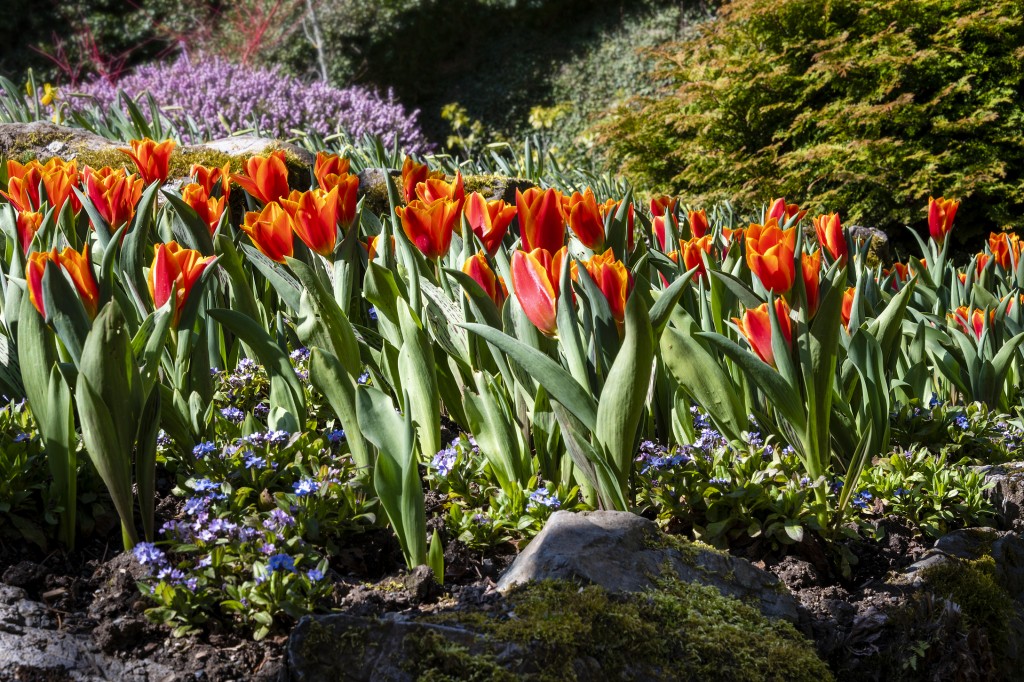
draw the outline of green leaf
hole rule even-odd
[[[399,324],[404,342],[399,351],[398,364],[402,377],[402,386],[408,397],[406,406],[416,427],[421,451],[431,457],[441,449],[440,426],[440,403],[433,347],[426,332],[408,304],[400,299],[398,305]]]
[[[356,466],[364,473],[368,475],[372,473],[373,461],[358,422],[356,408],[356,383],[337,358],[322,349],[315,347],[311,349],[309,364],[309,374],[312,385],[323,394],[345,431],[348,445]]]

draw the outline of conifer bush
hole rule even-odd
[[[1024,10],[1017,0],[733,0],[693,39],[660,50],[661,69],[669,84],[654,96],[633,99],[602,132],[617,167],[652,188],[684,194],[698,205],[728,198],[754,207],[773,196],[813,198],[822,210],[846,209],[845,222],[876,225],[891,232],[906,224],[923,226],[925,216],[920,207],[930,194],[966,198],[958,240],[970,240],[997,228],[1021,225],[1024,165]]]

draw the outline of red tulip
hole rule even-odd
[[[602,248],[605,240],[604,221],[593,191],[588,187],[583,194],[575,191],[565,202],[564,209],[570,227],[582,243],[588,248],[595,251]]]
[[[405,207],[397,207],[396,211],[402,223],[403,229],[408,238],[430,259],[436,259],[446,254],[449,249],[455,224],[459,217],[459,205],[445,199],[439,199],[428,205],[420,200],[414,200]]]
[[[632,251],[635,243],[635,213],[634,206],[631,202],[627,208],[626,218],[627,224],[627,250]],[[616,215],[622,200],[609,199],[598,205],[599,210],[603,219],[610,215]]]
[[[969,309],[965,306],[961,306],[949,315],[966,333],[973,335],[976,340],[980,340],[984,330],[985,322],[985,318],[984,311],[977,308]],[[989,314],[989,321],[994,323],[995,312],[993,309]]]
[[[269,202],[260,212],[246,212],[241,228],[250,238],[256,247],[265,255],[272,260],[281,263],[285,263],[285,257],[292,257],[294,252],[293,241],[293,219],[278,202]]]
[[[163,183],[168,179],[170,157],[176,145],[175,141],[169,139],[159,143],[147,138],[141,140],[130,140],[130,149],[118,149],[130,157],[136,166],[139,175],[147,185],[157,182]]]
[[[431,204],[438,200],[444,199],[457,205],[457,210],[461,212],[462,205],[465,200],[465,193],[462,173],[457,171],[455,178],[449,183],[443,177],[437,178],[429,178],[415,186],[416,197],[425,204]]]
[[[226,197],[210,198],[205,188],[200,183],[191,183],[182,188],[182,200],[192,208],[207,225],[212,235],[218,227],[226,205]]]
[[[619,325],[624,321],[626,302],[633,287],[633,278],[622,262],[616,259],[611,249],[601,254],[597,254],[591,257],[584,265],[591,278],[604,295],[610,307],[613,317]]]
[[[45,310],[42,287],[46,264],[53,263],[55,267],[63,268],[73,283],[90,318],[95,318],[98,311],[99,290],[91,268],[88,243],[81,254],[67,246],[61,253],[54,249],[50,252],[38,252],[30,254],[26,267],[26,278],[31,302],[44,318],[48,316]]]
[[[796,216],[796,222],[800,222],[806,214],[808,210],[801,210],[797,204],[786,204],[784,198],[772,199],[767,218],[769,220],[773,218],[781,224]]]
[[[166,304],[171,295],[171,291],[175,290],[175,306],[173,325],[177,327],[183,309],[196,282],[215,257],[202,257],[198,251],[182,248],[174,241],[156,245],[154,258],[148,276],[149,289],[155,306],[159,308]]]
[[[833,261],[839,261],[845,265],[848,255],[848,249],[844,231],[841,226],[840,219],[837,213],[816,216],[812,221],[817,234],[819,244],[828,251]]]
[[[27,254],[36,233],[41,226],[44,215],[40,212],[22,211],[17,214],[16,227],[20,245],[24,253]]]
[[[852,310],[855,297],[856,287],[849,287],[844,293],[842,303],[841,311],[843,326],[848,328],[849,326],[852,314]]]
[[[513,254],[511,261],[511,278],[516,297],[529,320],[543,333],[548,336],[554,336],[557,331],[557,305],[561,264],[566,252],[563,247],[554,257],[545,249],[536,249],[530,252],[518,250]]]
[[[81,183],[81,175],[74,160],[66,162],[57,157],[53,157],[41,168],[42,180],[47,196],[47,201],[59,213],[66,201],[71,200],[72,213],[77,213],[81,208],[81,202],[72,189]]]
[[[444,174],[439,171],[430,171],[427,165],[417,163],[410,157],[406,156],[401,171],[403,194],[406,203],[410,202],[416,199],[416,186],[432,178],[438,178],[443,180]]]
[[[198,164],[193,164],[189,173],[196,183],[203,187],[208,197],[220,196],[228,198],[230,194],[231,172],[229,162],[222,167],[215,167],[211,168]]]
[[[651,212],[653,217],[661,216],[667,213],[672,215],[679,198],[664,195],[652,197],[650,204]]]
[[[693,238],[699,238],[704,237],[707,233],[709,226],[705,210],[701,209],[700,211],[688,211],[688,220]]]
[[[992,231],[989,238],[989,247],[997,264],[1006,271],[1014,267],[1014,263],[1019,263],[1021,252],[1021,245],[1018,237],[1015,233],[1009,232],[996,233]]]
[[[8,160],[8,191],[0,193],[9,201],[16,211],[34,211],[39,210],[41,203],[39,190],[42,179],[41,165],[34,160],[24,165],[13,160]]]
[[[517,205],[520,233],[524,250],[531,251],[539,248],[555,254],[565,242],[565,220],[563,211],[561,194],[554,188],[543,190],[536,188],[529,188],[524,192],[516,191]]]
[[[942,197],[935,199],[930,197],[928,204],[928,221],[930,236],[939,245],[943,244],[947,234],[951,231],[953,222],[960,202],[958,200],[946,199]]]
[[[666,219],[671,219],[676,234],[679,235],[679,225],[678,221],[673,213],[667,213],[653,218],[653,230],[661,250],[663,251],[667,248]]]
[[[795,277],[795,267],[794,254],[796,234],[795,228],[783,231],[779,228],[775,219],[770,219],[766,225],[753,224],[746,230],[746,261],[751,271],[758,276],[765,288],[777,294],[782,294],[791,290]]]
[[[339,206],[339,188],[336,187],[328,192],[318,188],[300,194],[293,214],[293,229],[307,247],[325,257],[330,257],[333,253],[337,240]]]
[[[683,267],[686,271],[696,267],[695,279],[707,278],[706,268],[702,254],[710,254],[712,249],[712,239],[710,234],[705,236],[688,240],[679,240],[679,250],[667,254],[669,258],[678,263],[681,252]]]
[[[774,353],[772,345],[772,331],[768,303],[764,303],[754,309],[747,309],[743,314],[742,318],[732,318],[734,322],[739,328],[755,353],[760,359],[773,367],[776,367]],[[782,297],[775,299],[775,309],[781,332],[788,348],[792,349],[792,327],[790,317],[790,308]]]
[[[350,160],[335,154],[328,154],[322,151],[317,153],[314,168],[314,175],[321,189],[329,192],[338,183],[334,178],[348,175],[350,167]]]
[[[809,317],[815,314],[819,304],[820,284],[821,250],[817,250],[812,254],[801,254],[801,273],[805,289],[808,307]]]
[[[83,174],[86,192],[91,201],[110,228],[112,232],[131,222],[134,216],[136,206],[140,200],[145,181],[133,174],[129,175],[122,169],[115,169],[108,167],[96,170],[86,166]]]
[[[497,276],[491,267],[484,252],[478,252],[464,263],[462,271],[474,279],[487,294],[499,309],[508,295],[503,280]]]
[[[368,261],[372,262],[376,256],[380,235],[374,235],[368,239],[365,245],[368,253]],[[395,239],[392,235],[390,238],[391,249],[393,254],[395,247]]]
[[[465,205],[465,217],[471,229],[481,241],[489,255],[494,255],[500,246],[509,226],[516,215],[516,208],[507,204],[501,199],[488,202],[482,194],[474,192],[467,197]]]
[[[231,179],[257,200],[266,205],[281,198],[287,197],[290,192],[285,152],[281,150],[276,150],[267,157],[259,156],[252,157],[245,162],[245,173],[239,174],[232,174]]]

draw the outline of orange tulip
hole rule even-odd
[[[289,195],[288,173],[285,154],[284,150],[276,150],[267,157],[259,156],[252,157],[245,162],[245,173],[239,174],[232,174],[231,179],[257,200],[265,205]]]
[[[265,255],[272,260],[281,263],[285,263],[285,257],[292,257],[294,252],[293,241],[293,227],[294,221],[287,211],[275,201],[269,203],[259,212],[246,212],[241,228],[250,238],[256,247]]]
[[[215,256],[204,257],[197,251],[183,248],[174,241],[156,245],[154,258],[148,276],[148,284],[152,299],[156,308],[162,307],[170,299],[171,291],[175,290],[175,306],[173,325],[177,327],[183,309],[194,286],[206,268],[214,261]]]
[[[679,223],[673,213],[667,213],[653,218],[653,229],[655,236],[661,250],[664,251],[667,247],[666,218],[670,219],[678,236],[679,232]]]
[[[565,202],[564,209],[570,227],[582,243],[588,248],[595,251],[602,248],[605,240],[604,221],[593,191],[588,187],[583,194],[575,191]]]
[[[812,221],[821,247],[827,249],[832,259],[845,264],[848,257],[848,248],[838,213],[816,216]]]
[[[27,254],[36,233],[41,226],[43,218],[42,212],[22,211],[17,214],[16,227],[20,244],[24,253]]]
[[[47,196],[47,201],[59,213],[66,201],[71,200],[72,213],[77,213],[81,208],[81,202],[73,190],[81,182],[81,175],[74,160],[66,162],[57,157],[53,157],[41,168],[42,180]]]
[[[991,258],[987,253],[981,252],[976,253],[976,275],[980,277],[984,269],[987,265]]]
[[[145,181],[133,174],[129,175],[122,169],[114,169],[107,167],[97,170],[86,166],[83,174],[86,193],[102,217],[108,224],[112,232],[124,225],[130,224],[134,216],[136,206],[140,200]]]
[[[402,223],[403,229],[408,238],[430,259],[438,258],[446,254],[449,249],[455,224],[459,217],[459,204],[445,199],[439,199],[427,205],[422,200],[414,200],[405,207],[397,207],[396,211]]]
[[[698,269],[693,276],[697,279],[707,278],[707,274],[703,254],[710,254],[713,246],[711,234],[688,240],[679,240],[679,250],[667,254],[669,258],[678,263],[680,252],[682,256],[683,269],[687,271],[695,267]]]
[[[339,200],[339,189],[336,187],[329,192],[319,188],[299,194],[293,215],[293,229],[307,247],[325,257],[332,255],[337,242],[338,218],[340,205]]]
[[[767,220],[774,219],[780,223],[787,221],[795,216],[797,222],[803,219],[808,210],[801,210],[798,204],[786,204],[784,197],[772,200],[768,213]]]
[[[742,243],[745,237],[746,230],[743,228],[732,229],[726,228],[722,228],[722,234],[724,245],[726,252],[731,246],[734,240]]]
[[[212,235],[218,227],[226,205],[226,197],[210,198],[205,188],[200,183],[192,183],[185,186],[182,190],[182,200],[192,208],[207,225]]]
[[[465,261],[462,268],[463,272],[473,278],[488,295],[499,309],[507,296],[507,291],[503,280],[497,276],[491,267],[484,252],[479,252]]]
[[[542,190],[538,188],[529,188],[524,192],[516,191],[516,201],[520,232],[523,248],[528,251],[540,248],[552,253],[556,252],[563,246],[565,239],[565,220],[560,192],[553,188]]]
[[[796,236],[795,228],[783,231],[779,228],[777,221],[773,218],[764,225],[753,224],[746,230],[746,260],[749,268],[760,280],[765,288],[777,294],[782,294],[791,290],[795,277],[794,253]]]
[[[774,352],[772,345],[772,329],[767,302],[754,309],[747,309],[743,314],[742,318],[731,318],[738,327],[759,359],[776,368]],[[790,316],[790,308],[782,297],[775,299],[775,309],[779,324],[780,330],[788,348],[792,349],[792,326]]]
[[[218,195],[217,186],[220,185],[219,195],[226,198],[230,196],[230,186],[232,174],[230,168],[230,163],[226,163],[223,167],[217,167],[211,168],[198,164],[192,164],[190,174],[193,178],[195,182],[203,187],[208,197],[213,197]]]
[[[34,211],[39,210],[41,203],[39,188],[42,181],[41,165],[37,162],[33,161],[23,165],[13,160],[8,160],[8,191],[0,193],[9,201],[16,211]]]
[[[30,254],[26,267],[26,278],[31,302],[43,317],[47,318],[42,289],[44,273],[47,263],[53,263],[55,267],[63,268],[73,283],[90,318],[95,318],[98,311],[99,290],[91,266],[88,243],[80,254],[68,246],[61,253],[54,249],[50,252],[38,252]]]
[[[817,250],[812,254],[801,254],[801,273],[804,284],[807,300],[809,316],[813,316],[816,312],[819,304],[820,286],[821,250]]]
[[[610,307],[613,317],[619,325],[624,321],[626,302],[633,287],[633,278],[622,262],[616,259],[610,248],[602,254],[597,254],[591,257],[584,265],[589,275],[604,295]]]
[[[1019,239],[1015,233],[1009,232],[998,233],[992,232],[989,237],[989,247],[996,262],[999,266],[1005,270],[1013,268],[1015,263],[1019,263],[1021,252],[1021,247]]]
[[[634,233],[635,231],[635,213],[634,206],[631,202],[627,208],[626,218],[627,224],[627,250],[632,251],[635,243]],[[603,219],[610,215],[614,215],[618,210],[622,200],[609,199],[604,202],[597,205]]]
[[[465,205],[465,217],[471,229],[481,241],[488,254],[493,256],[498,250],[510,224],[516,214],[516,208],[499,199],[488,202],[481,193],[474,192],[467,197]]]
[[[667,213],[673,213],[679,198],[664,195],[652,197],[650,204],[651,212],[653,217],[661,216]]]
[[[416,199],[416,188],[418,184],[425,182],[429,179],[434,178],[444,179],[444,174],[439,171],[430,171],[426,164],[420,164],[416,162],[410,157],[406,156],[403,165],[401,172],[403,193],[404,198],[407,203]]]
[[[980,340],[984,330],[985,320],[984,311],[977,308],[969,309],[965,306],[961,306],[949,315],[966,333],[973,335],[976,340]],[[989,321],[994,323],[995,313],[993,309],[989,314]]]
[[[704,237],[707,233],[709,226],[705,209],[697,211],[689,211],[687,215],[693,239]]]
[[[543,333],[548,336],[554,336],[557,331],[557,306],[561,265],[565,255],[564,246],[555,256],[543,249],[536,249],[529,252],[518,250],[512,255],[510,272],[516,297],[529,320]]]
[[[341,227],[346,230],[355,223],[358,200],[359,177],[355,175],[346,174],[337,176],[333,175],[327,177],[328,186],[323,189],[327,191],[338,190],[338,221]]]
[[[159,143],[147,138],[141,140],[130,140],[130,149],[121,148],[118,150],[129,156],[135,164],[139,175],[147,185],[157,182],[164,183],[168,179],[170,157],[176,145],[175,141],[169,139]]]
[[[844,327],[848,329],[852,315],[852,310],[856,291],[856,287],[850,287],[844,292],[841,309],[842,322]]]
[[[335,186],[336,182],[333,178],[348,175],[350,167],[350,160],[335,154],[328,154],[321,151],[317,153],[314,168],[314,175],[321,189],[329,191]]]
[[[368,260],[371,262],[376,258],[377,251],[380,235],[374,235],[367,240],[366,247],[368,254]],[[392,236],[390,239],[392,254],[395,248],[395,238]]]
[[[953,222],[960,202],[958,200],[946,199],[942,197],[935,199],[929,197],[928,208],[928,221],[930,236],[939,245],[943,244],[947,234],[951,231]]]
[[[417,198],[425,204],[430,204],[440,199],[444,199],[457,205],[457,209],[461,212],[462,205],[465,200],[464,182],[461,173],[457,171],[455,177],[451,182],[447,182],[443,177],[438,178],[430,177],[424,181],[419,183],[414,187]]]

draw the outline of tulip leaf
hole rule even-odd
[[[684,288],[699,268],[694,267],[678,278],[668,287],[660,292],[657,300],[651,308],[649,312],[655,343],[658,343],[683,292]]]
[[[149,238],[153,220],[153,213],[160,184],[155,182],[144,190],[136,207],[135,215],[131,227],[123,234],[120,257],[120,264],[122,278],[129,280],[139,296],[145,298],[145,293],[148,289],[148,285],[143,269],[147,264],[146,259],[146,252],[150,242]]]
[[[434,574],[435,579],[438,584],[444,585],[444,547],[437,529],[435,527],[429,545],[426,562]]]
[[[294,311],[298,311],[301,288],[296,280],[282,270],[279,264],[273,261],[257,249],[247,244],[243,244],[241,248],[247,259],[270,283],[278,295],[288,308]]]
[[[311,349],[309,364],[309,374],[312,385],[323,395],[334,412],[346,434],[346,440],[356,466],[364,473],[368,475],[372,473],[373,462],[358,421],[356,407],[356,382],[337,358],[323,349],[315,347]]]
[[[738,278],[731,274],[720,270],[711,270],[710,275],[722,283],[739,301],[745,308],[755,308],[761,305],[762,300],[748,285]]]
[[[163,194],[175,212],[177,220],[174,221],[172,229],[175,237],[181,244],[187,248],[199,251],[204,256],[214,255],[214,246],[209,227],[193,208],[174,192],[163,190]]]
[[[78,364],[86,338],[89,333],[91,323],[81,300],[75,288],[64,274],[63,269],[52,262],[47,262],[42,281],[43,303],[51,324],[74,362]]]
[[[892,298],[878,317],[869,324],[868,329],[879,343],[883,352],[884,366],[888,372],[892,372],[897,356],[898,343],[901,333],[901,326],[906,316],[905,312],[918,281],[916,277],[910,280],[897,295]]]
[[[257,322],[262,323],[259,309],[252,291],[251,285],[243,268],[241,259],[233,242],[227,235],[219,234],[216,240],[216,251],[223,269],[227,274],[230,287],[230,299],[231,309],[241,312]]]
[[[361,372],[362,366],[358,343],[349,320],[321,279],[307,264],[294,259],[288,259],[288,264],[298,277],[304,288],[300,298],[296,330],[304,344],[310,347],[319,346],[339,360],[351,377],[357,377]]]
[[[597,403],[588,390],[583,388],[576,380],[557,363],[545,354],[500,331],[481,324],[468,323],[462,326],[504,351],[521,366],[524,371],[544,386],[551,398],[561,403],[591,431],[596,430]]]
[[[570,372],[583,387],[593,391],[595,387],[588,366],[585,349],[580,334],[576,307],[573,295],[561,295],[557,304],[556,319],[559,335],[560,345],[568,364]],[[559,292],[571,292],[572,283],[570,274],[571,270],[570,259],[564,259],[559,277]]]
[[[399,350],[398,365],[402,378],[402,385],[407,397],[406,407],[417,429],[421,452],[431,457],[441,449],[440,426],[440,403],[433,346],[427,333],[411,308],[404,300],[400,300],[398,306],[399,323],[404,343]]]
[[[463,316],[461,307],[452,302],[451,298],[441,289],[428,281],[424,280],[420,282],[422,291],[425,296],[424,305],[424,315],[430,324],[433,340],[450,356],[465,364],[469,361],[469,345],[466,331],[457,325],[465,321]]]
[[[828,466],[830,447],[829,424],[832,411],[831,404],[836,373],[836,358],[840,333],[841,312],[843,292],[838,286],[831,286],[823,297],[810,327],[808,338],[808,364],[802,372],[806,394],[807,421],[809,429],[805,437],[805,450],[813,465],[808,467],[808,475],[812,478],[822,475]]]
[[[600,449],[594,446],[583,432],[587,427],[577,419],[565,405],[556,401],[551,403],[552,410],[560,427],[563,440],[575,467],[574,472],[582,475],[584,497],[587,503],[605,509],[623,510],[628,508],[628,502],[622,495],[624,491],[619,488],[616,476]]]
[[[160,391],[151,391],[140,416],[136,450],[136,485],[144,537],[149,541],[154,541],[154,509],[157,439],[160,428],[161,396]]]
[[[490,465],[501,488],[511,497],[519,487],[525,486],[529,477],[528,458],[525,453],[525,446],[510,404],[510,398],[494,379],[478,371],[474,377],[476,392],[467,391],[464,397],[465,409],[468,420],[469,431],[473,434],[480,450]]]
[[[469,275],[460,270],[445,268],[444,272],[453,278],[461,285],[470,301],[471,305],[479,320],[497,329],[502,329],[500,313],[493,301],[479,284]]]

